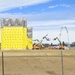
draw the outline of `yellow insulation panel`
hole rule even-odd
[[[13,26],[15,27],[3,27],[2,30],[2,34],[1,39],[2,37],[2,42],[1,49],[26,49],[27,43],[27,29],[23,27],[17,27]]]
[[[27,48],[27,29],[25,28],[23,28],[23,48]]]
[[[32,49],[33,47],[32,42],[32,38],[28,38],[28,49]]]
[[[1,27],[0,29],[0,44],[1,42]]]
[[[1,27],[0,29],[0,50],[1,48]]]

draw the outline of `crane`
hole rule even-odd
[[[47,33],[44,37],[43,36],[41,40],[36,39],[32,41],[36,41],[38,42],[33,44],[33,49],[40,49],[44,48],[44,45],[42,43],[45,38],[48,42],[49,40],[49,38],[47,38],[48,34]]]
[[[64,42],[61,43],[60,39],[57,37],[55,38],[54,39],[54,40],[58,40],[59,44],[59,49],[63,49],[64,51]]]

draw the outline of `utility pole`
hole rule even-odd
[[[3,51],[2,54],[2,75],[4,75],[4,60]]]
[[[64,64],[63,57],[63,53],[61,49],[61,61],[62,71],[62,75],[64,75]]]

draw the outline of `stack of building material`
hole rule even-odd
[[[28,49],[32,49],[33,47],[32,43],[31,45],[32,41],[32,27],[28,27],[27,30],[28,42],[27,43],[28,45]]]
[[[24,50],[28,48],[26,47],[33,48],[30,46],[32,45],[32,44],[32,40],[30,44],[31,44],[31,45],[29,45],[28,44],[27,29],[27,21],[21,18],[16,19],[15,17],[15,19],[9,18],[11,19],[7,18],[4,18],[6,19],[2,19],[1,28],[2,26],[1,30],[2,30],[1,34],[2,32],[1,39],[1,49],[4,50]]]

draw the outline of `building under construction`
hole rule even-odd
[[[21,50],[32,49],[32,27],[27,27],[27,20],[26,20],[22,18],[5,18],[1,20],[1,50]]]

